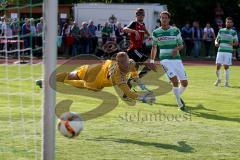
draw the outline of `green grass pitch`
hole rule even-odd
[[[56,160],[66,160],[121,159],[134,160],[138,159],[143,160],[168,160],[179,159],[188,160],[224,159],[233,160],[240,159],[240,68],[236,66],[231,68],[230,75],[230,88],[218,87],[213,86],[215,79],[215,66],[185,66],[189,81],[189,86],[183,96],[190,113],[180,112],[176,106],[174,97],[171,92],[165,95],[157,97],[157,102],[153,105],[138,103],[134,106],[129,106],[118,98],[118,105],[114,110],[100,117],[84,122],[84,129],[80,135],[74,139],[68,139],[64,137],[56,130]],[[41,159],[41,120],[42,104],[41,106],[42,91],[34,85],[36,79],[41,78],[41,65],[22,65],[21,67],[8,65],[10,66],[0,66],[0,91],[1,95],[0,106],[0,160],[28,160]],[[74,102],[70,110],[81,113],[93,109],[101,103],[101,100],[95,98],[57,93],[57,102],[64,99],[72,99]],[[116,95],[114,88],[105,88],[104,91]],[[161,117],[155,118],[150,116],[161,112]],[[117,103],[114,98],[112,103]],[[106,99],[110,97],[105,96]]]

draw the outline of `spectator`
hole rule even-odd
[[[205,28],[204,29],[204,33],[203,37],[205,48],[206,53],[206,57],[211,58],[210,50],[213,43],[216,37],[213,29],[210,24],[211,23],[207,23]]]
[[[36,29],[35,22],[34,18],[31,18],[30,21],[30,26],[31,34],[32,36],[36,36],[37,32]]]
[[[199,57],[201,48],[201,43],[203,35],[203,32],[199,25],[199,22],[198,21],[194,21],[193,23],[192,32],[192,37],[194,44],[194,57],[197,58]]]
[[[10,26],[10,20],[6,18],[5,17],[3,24],[2,23],[2,28],[3,36],[5,36],[5,40],[6,40],[4,47],[4,48],[8,50],[11,46],[12,48],[12,45],[6,41],[13,39],[12,38],[12,30]]]
[[[0,36],[2,36],[2,25],[4,21],[4,17],[1,17],[0,20]]]
[[[193,45],[192,40],[192,30],[189,23],[187,22],[183,28],[182,29],[182,37],[184,41],[186,50],[186,54],[187,56],[191,56],[192,49]]]
[[[12,30],[12,35],[15,36],[19,34],[17,33],[19,33],[21,29],[20,30],[19,21],[18,23],[17,19],[15,19],[11,22],[10,26]]]
[[[70,28],[68,23],[64,23],[61,34],[63,43],[62,42],[63,46],[63,50],[64,54],[69,55],[69,45],[70,47],[68,36],[69,38],[70,32]]]
[[[4,44],[3,42],[2,44],[2,40],[5,38],[1,37],[3,36],[2,25],[5,20],[4,21],[5,17],[4,16],[0,18],[0,38],[1,36],[0,40],[1,41],[0,46],[0,50],[3,50]]]
[[[80,29],[80,41],[81,45],[82,53],[87,54],[89,54],[89,44],[90,36],[90,32],[87,26],[87,22],[82,22],[82,27]]]
[[[57,46],[60,47],[62,46],[62,41],[61,31],[60,27],[61,29],[60,25],[58,25],[57,38]]]
[[[69,35],[70,33],[70,28],[68,23],[65,23],[63,26],[61,35],[65,37]]]
[[[98,37],[96,35],[97,27],[95,26],[93,21],[91,20],[90,19],[88,28],[90,32],[90,50],[91,54],[93,52],[95,52],[98,42]]]
[[[40,21],[38,24],[37,22],[36,29],[37,34],[42,34],[43,30],[43,17],[40,17]]]
[[[41,16],[40,21],[41,22],[37,23],[36,28],[37,35],[37,39],[36,43],[38,44],[35,44],[39,47],[43,46],[42,45],[42,41],[43,31],[43,16],[42,18]]]
[[[20,28],[19,21],[18,23],[17,19],[14,19],[10,25],[10,27],[12,30],[12,35],[16,37],[13,37],[13,41],[14,40],[18,41],[18,37],[17,37],[19,32],[20,32],[21,29]],[[13,49],[17,49],[18,47],[18,43],[13,43],[12,48]]]
[[[34,18],[30,18],[30,29],[31,33],[30,31],[31,35],[30,40],[31,46],[34,50],[35,48],[35,47],[36,41],[35,43],[36,39],[36,35],[37,35],[36,29],[35,22]]]
[[[108,22],[105,22],[105,24],[101,32],[102,34],[102,45],[104,45],[107,41],[108,39],[109,41],[112,32],[112,28],[110,27]]]
[[[115,35],[117,44],[119,44],[123,39],[123,33],[124,35],[123,29],[120,22],[117,22],[117,27],[115,29]]]
[[[10,20],[5,18],[2,25],[2,31],[4,36],[8,37],[12,37],[12,30],[10,26],[10,22],[11,24]]]
[[[22,26],[22,32],[24,43],[24,48],[29,48],[30,46],[30,42],[29,35],[31,31],[30,26],[30,22],[28,18],[25,18],[25,22]]]
[[[72,54],[73,58],[75,55],[76,57],[79,50],[80,40],[80,30],[75,21],[74,20],[72,27],[71,25],[71,29],[70,32],[73,37],[74,41],[72,47]]]

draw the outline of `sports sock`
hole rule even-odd
[[[216,71],[217,79],[217,80],[221,80],[221,71],[219,70]]]
[[[226,71],[225,69],[225,82],[228,82],[229,80],[229,73],[230,75],[229,70],[228,68]]]
[[[180,86],[179,89],[179,95],[182,95],[186,88],[187,87]]]
[[[183,105],[180,99],[179,88],[180,87],[173,87],[173,92],[175,96],[177,103],[179,107],[182,107]]]

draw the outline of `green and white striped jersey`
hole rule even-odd
[[[218,53],[231,53],[233,52],[233,48],[232,43],[236,42],[238,41],[237,32],[232,29],[231,29],[224,28],[220,29],[216,38],[216,43],[217,41],[220,45],[218,49]]]
[[[160,52],[159,56],[160,60],[167,59],[181,59],[179,52],[176,57],[173,57],[173,53],[172,52],[174,48],[178,46],[183,44],[183,39],[182,41],[181,33],[179,29],[175,27],[170,27],[170,28],[166,30],[162,29],[162,27],[157,28],[159,29],[154,30],[152,34],[153,40],[153,45],[157,45],[159,47],[160,51]]]

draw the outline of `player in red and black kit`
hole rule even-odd
[[[144,22],[143,23],[145,15],[144,9],[140,8],[139,7],[136,11],[136,20],[131,22],[130,24],[123,29],[124,32],[129,34],[130,36],[130,45],[127,51],[129,58],[133,59],[138,65],[140,65],[148,59],[148,55],[146,53],[146,49],[144,45],[144,39],[145,33],[149,38],[150,36],[150,34],[146,28]],[[143,77],[147,72],[151,70],[149,67],[145,66],[141,71],[139,74],[139,78]],[[131,86],[130,81],[128,84],[130,88]],[[131,80],[130,78],[129,81]],[[141,88],[143,89],[142,86]],[[145,86],[144,87],[145,89]]]
[[[148,55],[146,54],[146,50],[143,43],[144,43],[144,38],[145,34],[150,37],[150,34],[146,28],[144,22],[143,23],[145,15],[144,9],[140,8],[139,7],[136,11],[136,20],[131,22],[130,24],[123,29],[124,32],[130,34],[130,45],[127,52],[129,57],[139,64],[146,61],[148,59]],[[150,70],[145,67],[144,68],[139,74],[140,79],[147,71],[145,70]]]

